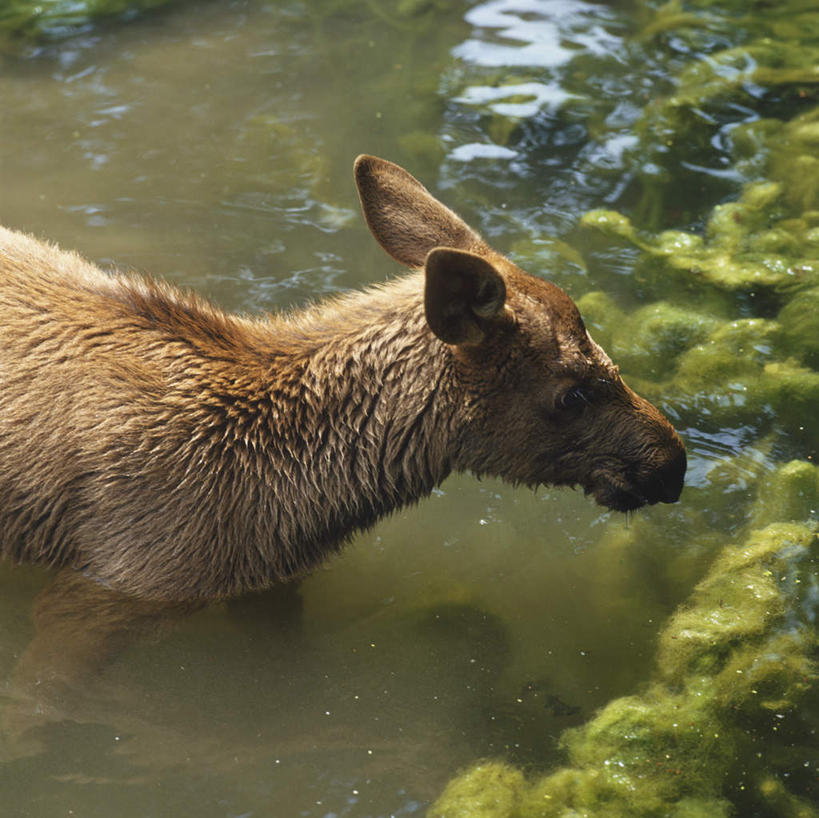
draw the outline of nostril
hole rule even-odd
[[[684,478],[687,466],[687,457],[683,448],[676,456],[660,468],[655,475],[657,482],[659,499],[666,503],[674,503],[679,499],[684,485]]]

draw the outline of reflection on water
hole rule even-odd
[[[685,599],[722,544],[744,526],[756,480],[783,459],[773,436],[762,440],[753,425],[700,428],[695,404],[664,407],[682,421],[691,456],[689,486],[679,507],[640,512],[629,525],[569,491],[529,493],[493,482],[454,477],[422,505],[385,521],[303,585],[196,611],[134,603],[76,576],[0,566],[1,802],[8,815],[111,815],[183,815],[416,816],[459,768],[484,755],[545,769],[563,760],[556,743],[565,727],[583,723],[606,701],[637,689],[653,665],[655,636],[674,605]],[[550,278],[577,297],[599,289],[626,304],[642,296],[633,276],[635,253],[576,230],[579,214],[604,205],[635,213],[651,228],[698,224],[713,204],[736,191],[736,174],[725,173],[733,122],[716,120],[706,140],[681,147],[682,164],[671,163],[659,135],[643,155],[635,136],[645,109],[688,56],[678,43],[635,38],[635,5],[537,0],[488,0],[476,3],[233,0],[229,3],[185,3],[122,25],[90,25],[76,37],[28,46],[20,56],[5,56],[0,81],[0,222],[58,241],[104,263],[152,271],[239,310],[275,309],[379,280],[395,271],[363,227],[350,175],[353,156],[363,151],[384,155],[407,167],[530,271]],[[700,35],[704,54],[726,42],[722,32]],[[673,213],[656,205],[667,188],[674,188]],[[699,168],[695,185],[686,180],[684,166]],[[732,111],[735,122],[756,115],[749,109]]]
[[[487,67],[533,67],[549,69],[567,64],[581,49],[591,54],[611,55],[621,42],[606,30],[605,23],[614,19],[602,5],[562,0],[492,0],[475,6],[466,13],[465,18],[479,32],[492,32],[489,37],[467,39],[453,50],[454,55],[470,63]]]
[[[190,604],[171,604],[131,599],[87,579],[73,570],[62,570],[35,598],[32,612],[34,635],[16,662],[9,684],[9,700],[3,712],[4,737],[12,748],[20,741],[24,744],[29,732],[43,728],[46,724],[71,720],[84,720],[80,714],[90,708],[90,720],[96,720],[98,702],[89,696],[89,687],[116,657],[136,640],[162,632],[175,620],[192,612],[197,607]]]
[[[244,799],[244,810],[261,808],[272,798],[284,814],[324,814],[347,803],[367,811],[380,802],[409,815],[444,785],[451,764],[468,762],[493,699],[493,689],[509,650],[506,628],[495,617],[462,601],[387,610],[328,629],[317,629],[305,611],[297,588],[290,586],[191,616],[197,607],[131,600],[71,572],[62,572],[34,600],[34,635],[15,663],[4,698],[2,733],[5,807],[23,811],[32,795],[25,782],[38,769],[48,775],[37,796],[43,804],[84,803],[72,787],[95,786],[124,793],[142,809],[165,804],[161,797],[145,798],[138,788],[157,784],[186,788],[205,772],[210,782],[189,804],[199,814],[210,814],[207,800],[221,791],[231,800],[246,786],[262,788]]]

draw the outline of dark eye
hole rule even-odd
[[[577,412],[583,409],[589,402],[588,397],[584,389],[578,385],[565,391],[558,399],[558,405],[560,408],[568,411]]]

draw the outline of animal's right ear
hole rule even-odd
[[[404,169],[394,163],[368,155],[361,155],[356,160],[354,168],[356,183],[365,219],[375,238],[388,254],[406,266],[418,269],[422,267],[429,252],[435,247],[451,247],[479,254],[485,253],[489,249],[478,235],[452,211],[432,196],[426,188]]]
[[[505,314],[506,288],[504,279],[491,263],[483,257],[454,248],[440,247],[434,249],[428,254],[425,264],[425,311],[427,322],[435,335],[448,344],[459,345],[463,344],[474,345],[483,341],[492,325],[497,323]]]

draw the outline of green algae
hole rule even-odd
[[[675,66],[677,70],[673,87],[651,99],[634,125],[638,135],[643,197],[635,212],[642,225],[658,231],[669,211],[668,205],[674,198],[681,163],[701,173],[713,164],[715,140],[727,135],[734,148],[742,142],[749,151],[748,161],[720,162],[706,183],[718,190],[717,174],[726,180],[739,175],[752,182],[768,172],[754,172],[751,166],[768,160],[767,149],[753,142],[764,139],[787,124],[771,119],[785,111],[788,119],[815,105],[819,82],[819,15],[811,5],[795,0],[774,4],[720,2],[670,2],[656,8],[643,3],[644,21],[634,40],[648,58],[675,63],[674,55],[685,55]],[[814,199],[816,158],[804,149],[799,152],[802,172],[785,194],[795,199],[804,187]],[[734,121],[729,133],[723,125]],[[810,139],[807,130],[799,137]]]
[[[523,772],[501,762],[490,762],[478,765],[464,775],[451,782],[439,803],[428,815],[441,817],[467,815],[477,818],[496,818],[515,815],[518,811],[521,799],[521,792],[526,788]]]
[[[812,740],[809,698],[817,683],[815,566],[819,553],[819,540],[812,525],[776,522],[751,532],[742,544],[725,548],[688,599],[667,622],[659,637],[657,670],[643,692],[613,700],[585,725],[565,731],[561,740],[569,761],[565,767],[530,781],[517,769],[501,762],[482,763],[453,781],[428,813],[431,818],[479,815],[489,818],[532,818],[536,816],[729,816],[751,797],[757,806],[778,810],[775,815],[819,815],[809,801],[770,772],[777,756],[788,764],[798,756],[810,766]],[[788,464],[776,480],[783,484],[811,482],[815,499],[817,471],[811,464]],[[761,740],[767,746],[763,764],[754,751]],[[795,786],[810,788],[802,778]],[[772,513],[759,511],[759,520]]]
[[[707,341],[720,322],[713,316],[664,301],[654,302],[639,308],[627,317],[604,293],[594,292],[579,299],[578,305],[593,335],[625,370],[642,378],[664,380],[669,362],[677,360],[683,352]],[[628,330],[620,331],[603,327],[622,328],[627,326]],[[597,329],[603,329],[599,339]]]
[[[707,425],[753,423],[763,435],[775,424],[798,427],[813,414],[819,398],[819,373],[811,365],[816,359],[816,341],[800,346],[803,338],[811,339],[810,331],[817,318],[810,308],[816,296],[810,289],[786,304],[777,320],[751,317],[725,321],[719,308],[714,311],[679,305],[664,300],[651,303],[627,314],[603,293],[591,292],[577,301],[593,335],[621,365],[628,381],[650,398],[681,407],[682,411],[694,413]]]
[[[679,293],[686,288],[706,286],[733,293],[755,294],[767,290],[788,295],[819,284],[819,248],[817,230],[819,191],[819,109],[812,109],[787,122],[768,119],[737,126],[732,133],[737,170],[750,178],[737,200],[715,206],[703,235],[672,229],[653,234],[638,229],[626,215],[610,211],[593,211],[583,216],[581,224],[634,245],[643,253],[635,274],[661,291]]]
[[[650,106],[641,123],[641,130],[652,140],[662,139],[668,148],[685,135],[699,136],[708,124],[700,112],[734,99],[738,96],[746,97],[753,86],[769,87],[803,85],[810,86],[819,83],[819,47],[804,44],[795,49],[790,42],[763,37],[749,44],[723,50],[691,63],[680,73],[676,93],[660,99]]]
[[[785,184],[772,182],[757,182],[747,186],[737,201],[715,207],[704,236],[669,229],[654,236],[641,232],[623,215],[609,211],[593,211],[582,216],[581,225],[631,243],[643,254],[636,274],[661,291],[675,292],[669,285],[676,284],[689,288],[703,285],[734,293],[754,293],[758,291],[791,292],[811,284],[819,284],[819,254],[812,240],[812,230],[807,223],[790,216],[777,220],[780,200],[785,199]]]
[[[634,255],[634,268],[619,299],[598,288],[576,299],[589,331],[612,355],[633,387],[664,407],[671,407],[677,424],[721,439],[729,429],[752,441],[744,451],[718,459],[685,495],[680,520],[689,539],[675,557],[662,529],[648,517],[605,533],[591,567],[610,602],[610,613],[628,625],[632,600],[640,598],[644,616],[657,615],[657,597],[681,601],[657,635],[656,668],[638,691],[612,700],[586,723],[561,734],[565,765],[537,776],[501,760],[483,762],[454,779],[429,811],[430,818],[467,817],[474,797],[490,818],[532,818],[536,816],[817,816],[815,732],[819,718],[817,660],[819,471],[810,461],[819,450],[819,429],[814,421],[819,403],[819,108],[815,103],[819,81],[819,11],[803,0],[772,6],[693,1],[668,3],[649,13],[638,39],[644,48],[673,37],[702,52],[723,35],[722,45],[682,66],[671,91],[648,104],[636,125],[644,198],[628,213],[600,209],[584,214],[579,224]],[[709,153],[717,125],[730,105],[761,110],[729,130],[730,172],[739,183],[736,195],[717,204],[699,229],[660,228],[676,197],[671,185],[679,164]],[[495,791],[496,803],[486,812],[486,791]],[[580,269],[594,277],[594,264],[586,260]]]
[[[33,39],[57,39],[74,34],[84,29],[97,20],[127,16],[167,5],[174,0],[35,0],[7,0],[0,9],[0,31],[19,37]]]
[[[815,526],[819,504],[819,471],[810,462],[795,460],[766,473],[764,462],[745,463],[722,461],[710,476],[709,505],[714,506],[720,482],[735,487],[727,502],[757,486],[757,502],[734,517],[750,527],[743,543],[715,548],[710,535],[708,548],[720,556],[663,628],[658,640],[657,670],[642,692],[613,700],[584,726],[566,731],[560,741],[568,757],[568,766],[534,780],[516,780],[514,768],[499,762],[469,770],[443,793],[429,815],[453,818],[470,814],[462,793],[495,786],[505,793],[491,817],[733,815],[752,809],[775,815],[819,815],[809,798],[813,771],[800,777],[795,771],[812,765],[813,725],[817,718],[816,560],[819,556]],[[778,427],[805,424],[819,405],[819,380],[811,338],[816,288],[782,281],[789,268],[767,260],[764,284],[785,295],[776,318],[731,316],[731,300],[701,299],[680,287],[674,289],[644,273],[641,284],[667,297],[628,311],[603,292],[592,292],[578,300],[593,335],[603,342],[648,393],[695,413],[700,427],[750,422],[760,435]],[[622,215],[609,212],[590,214],[583,221],[636,245],[650,264],[660,260],[664,270],[697,277],[697,288],[752,292],[762,283],[758,255],[750,266],[750,252],[800,252],[814,215],[794,219],[780,184],[762,182],[748,187],[738,203],[717,208],[704,237],[678,231],[646,237]],[[651,542],[651,532],[637,525],[616,544],[601,545],[604,556],[628,553],[629,541]],[[772,210],[782,220],[784,237],[772,231]],[[764,762],[754,748],[765,742]]]
[[[819,369],[819,288],[811,288],[798,293],[783,307],[778,316],[782,326],[784,348],[787,353],[799,358],[801,362],[813,369]]]
[[[750,517],[751,525],[755,527],[766,525],[776,520],[795,521],[815,518],[819,510],[819,471],[811,464],[804,461],[794,460],[782,466],[774,472],[767,475],[760,481],[758,498]]]
[[[587,296],[579,302],[589,306],[593,329],[598,329],[625,370],[648,395],[687,407],[711,424],[756,423],[763,434],[776,423],[798,428],[813,413],[819,394],[819,327],[816,309],[819,287],[819,249],[814,241],[817,213],[812,209],[819,186],[819,174],[802,183],[803,160],[813,160],[816,112],[809,112],[776,129],[769,126],[764,131],[785,141],[763,148],[769,159],[758,164],[777,177],[747,184],[737,201],[716,206],[703,234],[667,230],[655,235],[638,230],[627,216],[611,211],[594,211],[585,215],[580,223],[635,246],[640,252],[633,278],[643,292],[661,298],[627,315],[600,300],[600,296]],[[776,312],[774,317],[736,317],[738,311]]]

